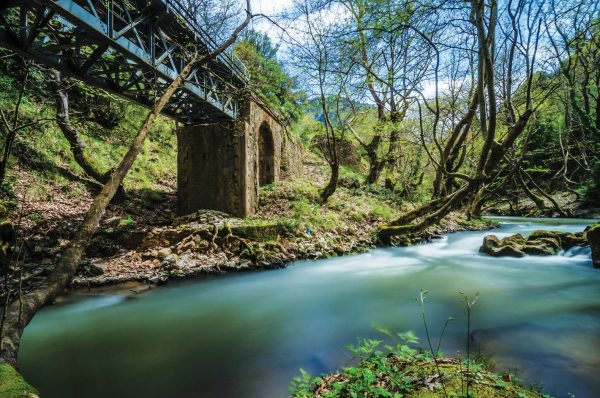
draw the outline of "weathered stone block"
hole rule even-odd
[[[258,186],[279,181],[281,162],[282,128],[273,114],[253,101],[249,101],[241,113],[241,121],[181,127],[177,130],[178,140],[178,196],[180,213],[187,214],[202,209],[218,210],[236,216],[243,217],[253,214],[258,202]]]

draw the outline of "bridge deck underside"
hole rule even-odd
[[[192,51],[207,54],[216,47],[209,36],[199,28],[176,0],[0,0],[0,45],[16,51],[48,66],[56,68],[88,83],[125,97],[145,106],[152,107],[155,101],[179,73]],[[223,54],[216,59],[196,67],[184,86],[170,100],[163,113],[183,123],[190,124],[237,119],[240,110],[239,91],[245,84],[246,70],[234,56]]]

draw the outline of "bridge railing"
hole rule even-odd
[[[197,21],[195,16],[190,11],[180,0],[161,0],[167,8],[167,10],[172,12],[188,24],[188,28],[196,34],[207,47],[209,52],[213,52],[220,46],[213,38]],[[247,81],[249,72],[245,65],[233,52],[233,47],[230,47],[216,58],[225,65],[243,81]]]

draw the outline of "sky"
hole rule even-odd
[[[252,13],[264,14],[270,16],[274,16],[283,11],[292,4],[292,0],[251,0]],[[253,29],[265,32],[274,40],[276,41],[280,33],[280,31],[270,23],[264,19],[262,20],[255,21],[251,24]]]
[[[252,0],[251,4],[253,8],[253,12],[259,12],[267,14],[271,14],[276,13],[282,10],[287,6],[288,6],[293,2],[290,0]]]

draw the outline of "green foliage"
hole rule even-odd
[[[119,220],[119,226],[121,227],[125,227],[125,228],[133,226],[135,223],[135,222],[134,218],[130,215],[128,215],[128,216]]]
[[[402,345],[387,349],[380,350],[383,340],[361,339],[356,346],[351,344],[347,346],[352,356],[360,361],[358,366],[344,367],[341,372],[332,376],[314,377],[301,369],[301,375],[292,381],[290,391],[293,397],[315,397],[314,389],[327,384],[328,388],[321,390],[319,394],[322,398],[345,397],[401,397],[412,389],[413,377],[402,372],[404,364],[397,359],[406,357],[410,362],[422,360],[426,360],[426,356],[415,351],[406,345]],[[386,376],[386,383],[380,383],[382,374]],[[406,352],[411,352],[412,356],[407,356]]]
[[[349,189],[341,186],[325,205],[320,204],[318,200],[320,187],[308,178],[298,178],[292,181],[284,181],[262,188],[259,204],[261,208],[282,207],[289,209],[278,216],[274,220],[286,221],[293,220],[296,227],[303,231],[308,228],[314,232],[336,231],[340,234],[358,227],[357,223],[368,223],[389,222],[398,216],[398,212],[392,200],[387,196],[388,192],[372,192],[367,189]]]
[[[539,386],[530,389],[523,387],[514,375],[510,375],[509,381],[505,381],[502,375],[491,371],[489,359],[482,363],[473,358],[469,361],[449,360],[437,361],[428,353],[413,347],[418,341],[412,332],[393,334],[384,328],[379,329],[395,343],[382,346],[384,341],[366,338],[359,340],[357,345],[347,345],[350,355],[358,362],[356,365],[343,367],[339,371],[318,377],[313,376],[301,368],[300,375],[291,382],[289,390],[294,398],[326,398],[359,397],[363,398],[404,397],[427,398],[440,397],[461,398],[476,397],[481,398],[504,397],[543,398],[550,397],[542,393]],[[466,373],[471,380],[473,391],[464,391]],[[466,372],[467,366],[471,369]]]
[[[600,156],[596,154],[596,158],[592,166],[592,170],[590,174],[590,177],[585,183],[582,190],[585,197],[586,201],[595,206],[600,206]],[[597,149],[595,153],[598,154],[600,153],[600,142],[596,146]]]
[[[251,88],[261,95],[268,105],[282,114],[286,119],[297,120],[301,114],[301,107],[305,100],[305,94],[297,88],[296,79],[288,75],[276,56],[277,50],[266,34],[254,31],[247,31],[243,40],[238,43],[234,50],[235,55],[245,64],[249,72]]]

